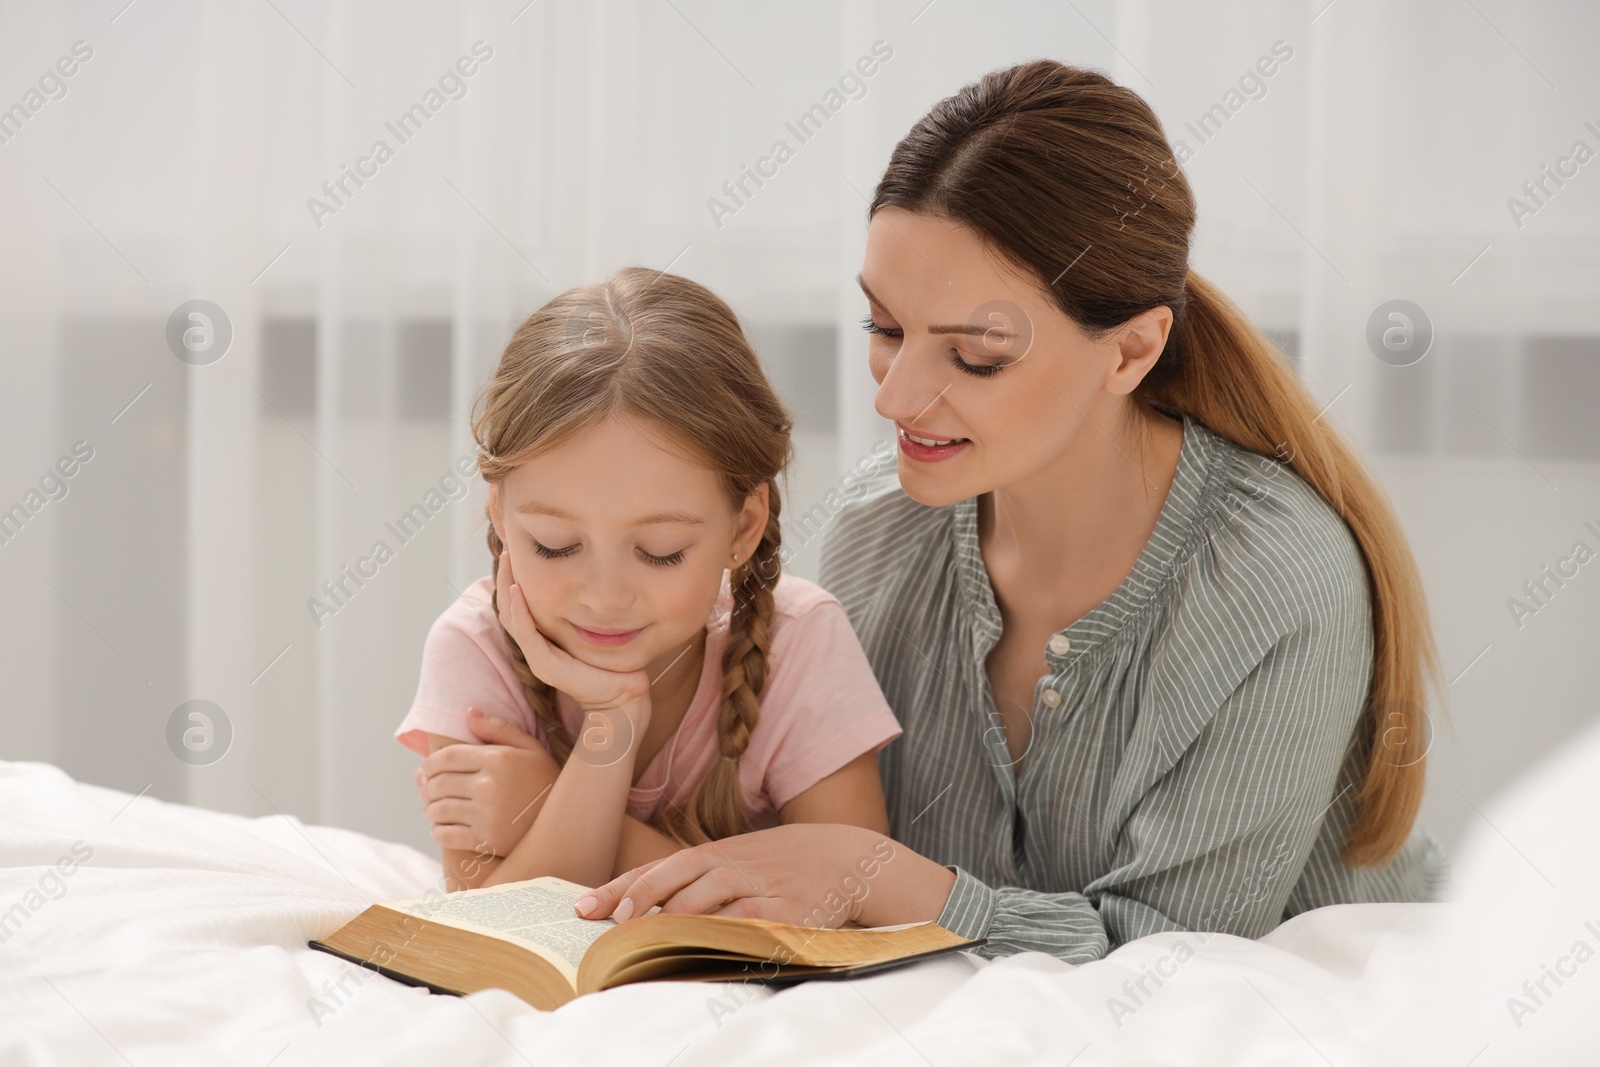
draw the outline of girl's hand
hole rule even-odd
[[[546,795],[561,772],[553,756],[533,737],[506,721],[469,707],[467,721],[474,734],[486,744],[450,744],[430,754],[417,773],[418,786],[433,838],[443,848],[506,857],[534,823],[536,802]]]
[[[573,698],[585,712],[584,732],[598,726],[611,734],[631,731],[626,743],[630,749],[633,737],[642,737],[648,723],[650,710],[649,695],[650,680],[646,671],[612,672],[585,664],[548,640],[536,626],[522,588],[514,578],[509,550],[502,551],[496,576],[498,612],[501,623],[520,647],[533,673],[549,685]],[[613,720],[619,709],[627,720],[627,727]],[[585,743],[582,737],[578,738],[580,748]]]
[[[845,824],[793,823],[752,832],[685,849],[617,876],[577,902],[578,915],[591,919],[611,916],[620,923],[660,905],[663,913],[711,914],[758,918],[809,927],[876,926],[935,919],[942,911],[955,878],[952,871],[877,832]]]

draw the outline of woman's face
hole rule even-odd
[[[1021,481],[1059,461],[1080,432],[1116,436],[1128,394],[1159,357],[1171,322],[1171,310],[1161,306],[1138,315],[1100,342],[1090,341],[1054,303],[1039,282],[1005,262],[965,225],[887,206],[876,212],[869,226],[860,282],[870,309],[870,367],[877,382],[876,411],[897,425],[900,484],[908,496],[928,506],[943,506]]]
[[[716,474],[665,445],[664,438],[634,418],[618,417],[522,463],[490,492],[491,516],[538,627],[545,637],[584,663],[614,671],[644,670],[674,656],[704,627],[716,603],[724,569],[733,566],[732,553],[747,560],[766,524],[766,492],[760,488],[739,512],[731,508]],[[598,641],[592,631],[636,631],[624,640]]]

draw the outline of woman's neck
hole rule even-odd
[[[1056,463],[1026,478],[978,497],[978,531],[985,562],[996,590],[1026,590],[1040,611],[1052,616],[1098,603],[1115,590],[1136,563],[1156,525],[1175,476],[1183,440],[1183,422],[1158,413],[1149,420],[1147,433],[1128,435],[1130,440],[1114,441],[1090,424],[1081,428],[1069,449]]]

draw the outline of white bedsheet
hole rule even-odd
[[[329,1063],[622,1064],[633,1067],[806,1062],[933,1065],[1032,1062],[1060,1065],[1181,1063],[1353,1065],[1386,1062],[1466,1064],[1455,1050],[1484,1043],[1448,1004],[1422,1019],[1410,1005],[1448,987],[1424,936],[1441,922],[1446,905],[1373,905],[1327,908],[1298,917],[1259,941],[1172,933],[1144,939],[1077,969],[1034,952],[992,962],[961,953],[859,980],[809,983],[783,991],[693,983],[639,985],[583,998],[545,1014],[498,990],[458,999],[404,986],[305,947],[375,901],[421,896],[438,882],[437,862],[408,847],[280,816],[244,818],[79,784],[49,764],[0,762],[0,913],[14,916],[0,943],[0,1065],[241,1063],[277,1067]],[[1154,970],[1168,976],[1134,996],[1124,984]],[[50,872],[76,848],[82,862],[57,884]],[[1492,1048],[1473,1067],[1522,1061]],[[1408,1046],[1380,1034],[1381,1025],[1403,1025]],[[1600,961],[1583,978],[1600,990]],[[1511,1050],[1521,1031],[1492,1038]],[[1566,1003],[1582,1007],[1575,979]]]

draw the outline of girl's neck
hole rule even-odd
[[[687,644],[662,657],[647,668],[650,674],[651,723],[671,723],[675,727],[683,718],[696,694],[703,670],[707,636],[707,629],[703,628]]]

